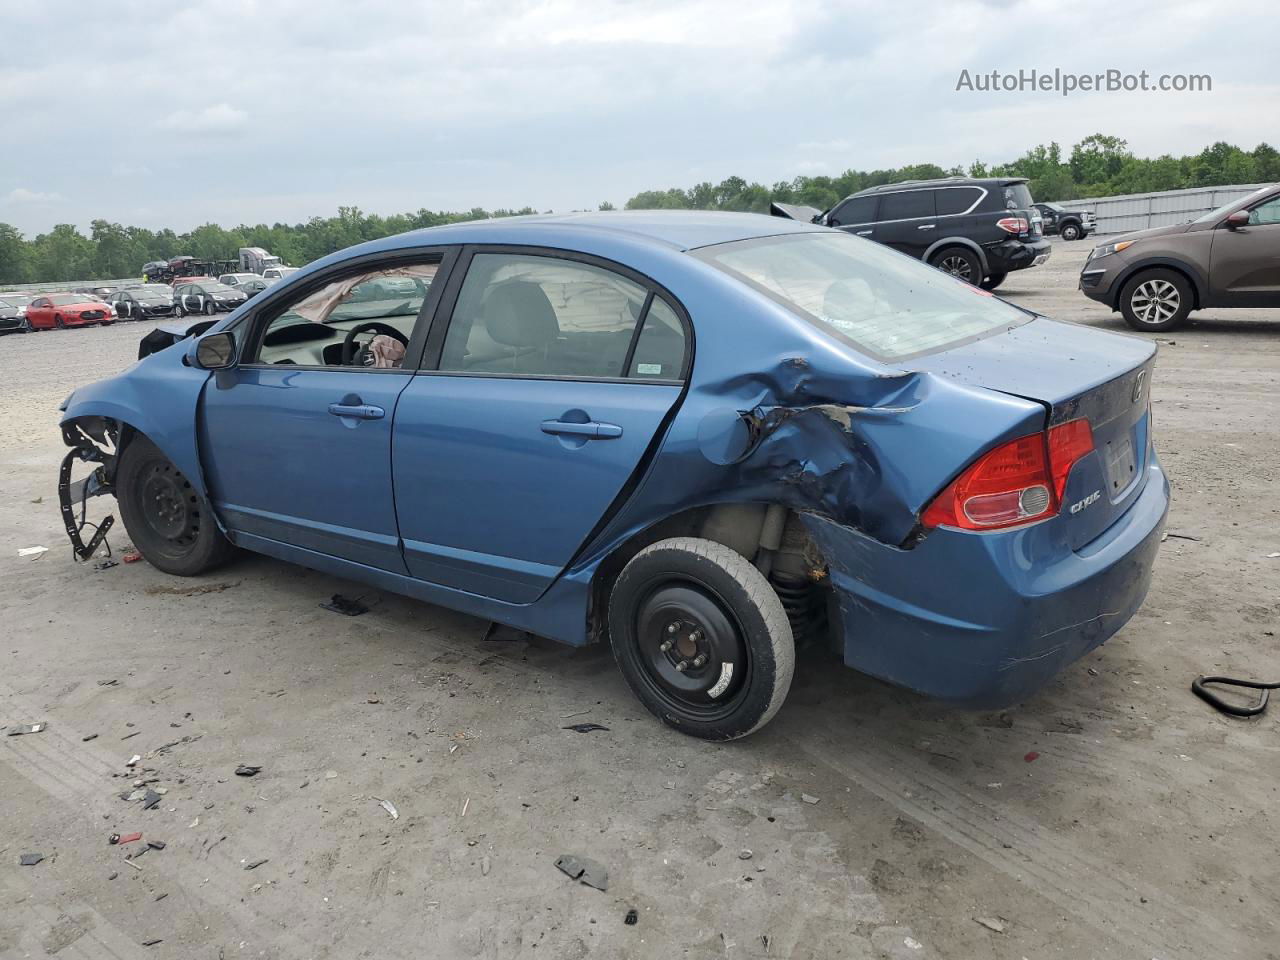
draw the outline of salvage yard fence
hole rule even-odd
[[[1243,197],[1266,184],[1249,184],[1194,188],[1139,194],[1092,198],[1059,202],[1062,207],[1074,210],[1093,210],[1097,220],[1097,234],[1114,234],[1186,222],[1229,202]]]

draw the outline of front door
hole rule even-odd
[[[1214,304],[1237,306],[1280,306],[1280,197],[1274,197],[1249,209],[1249,224],[1232,230],[1222,227],[1215,229],[1211,251],[1210,276],[1211,299]]]
[[[440,261],[439,256],[420,262],[347,271],[329,281],[305,285],[298,294],[249,321],[239,365],[210,377],[201,403],[201,447],[211,500],[234,538],[257,538],[402,574],[407,572],[400,549],[392,487],[391,437],[398,399],[413,375],[402,365]]]
[[[396,417],[392,456],[397,509],[407,564],[413,577],[517,604],[534,601],[566,567],[627,486],[681,394],[686,364],[686,328],[673,306],[653,294],[645,281],[600,264],[529,252],[476,252],[471,258],[443,339],[437,369],[419,373],[401,396]]]

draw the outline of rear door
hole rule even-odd
[[[27,315],[29,327],[37,328],[44,328],[52,326],[52,316],[51,301],[47,298],[41,297],[36,299],[28,306]]]
[[[939,234],[935,203],[935,191],[931,189],[920,189],[881,194],[875,236],[877,241],[916,258],[921,258]]]
[[[1265,200],[1251,208],[1248,226],[1231,230],[1222,225],[1214,231],[1211,252],[1210,274],[1211,298],[1216,303],[1244,306],[1280,306],[1280,196]]]
[[[682,313],[643,278],[613,264],[559,252],[513,248],[477,248],[464,255],[466,272],[450,283],[439,320],[433,326],[425,367],[404,390],[397,409],[392,451],[396,506],[406,562],[413,577],[509,602],[532,603],[555,579],[628,488],[680,398],[687,367],[687,323]]]

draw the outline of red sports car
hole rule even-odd
[[[28,327],[33,331],[69,327],[112,323],[115,318],[112,306],[85,294],[61,293],[36,297],[27,308]]]

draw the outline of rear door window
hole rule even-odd
[[[472,258],[446,333],[439,369],[446,372],[568,378],[622,378],[628,375],[628,356],[650,293],[645,287],[613,271],[582,262],[534,254],[478,253]],[[665,333],[660,311],[646,327],[643,347],[638,343],[629,369],[636,377],[665,379],[678,376],[684,348],[681,338],[676,374],[669,373],[675,353]]]
[[[932,217],[935,215],[934,190],[916,190],[882,195],[878,220],[881,222]]]

